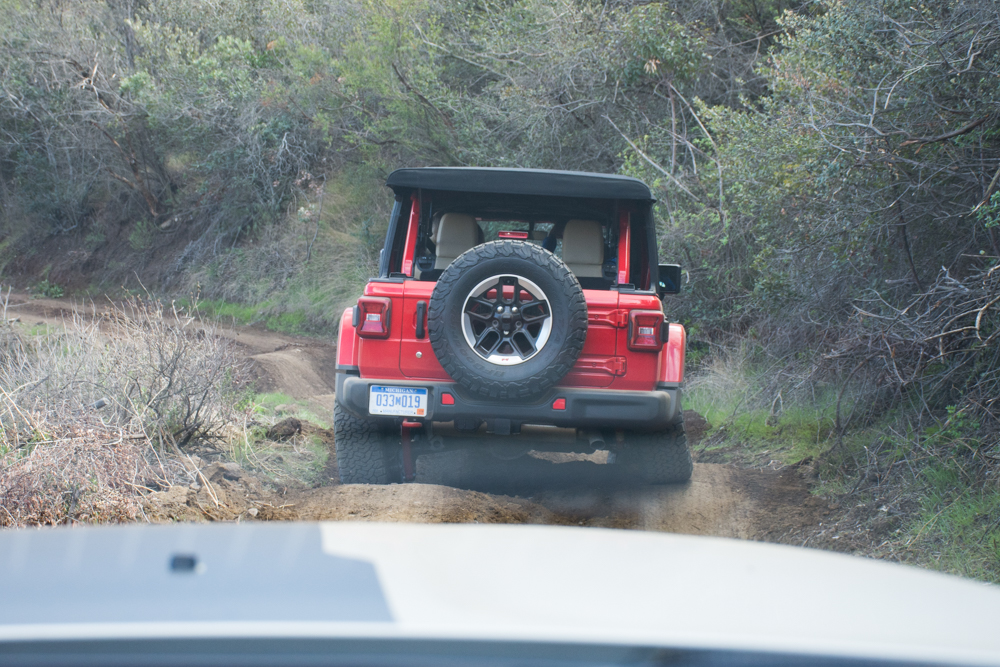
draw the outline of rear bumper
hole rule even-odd
[[[520,424],[547,425],[564,427],[660,431],[681,418],[681,388],[677,386],[661,386],[652,391],[617,391],[594,389],[556,387],[529,402],[514,402],[507,400],[486,401],[469,395],[461,386],[450,382],[387,380],[363,378],[351,373],[338,372],[336,378],[336,397],[341,406],[361,418],[369,418],[369,391],[372,384],[428,388],[428,415],[423,418],[406,417],[415,421],[449,422],[456,419],[509,420],[505,425],[515,428]],[[455,404],[446,405],[441,402],[443,393],[451,394]],[[551,406],[558,399],[565,399],[565,409],[557,410]]]

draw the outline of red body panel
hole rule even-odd
[[[623,314],[623,324],[616,330],[618,355],[626,360],[626,372],[621,376],[616,378],[610,386],[614,389],[650,391],[655,387],[661,352],[647,351],[634,351],[628,349],[628,312],[634,309],[643,310],[662,310],[661,301],[654,295],[621,293],[619,299],[619,309]]]
[[[433,352],[426,329],[426,314],[424,323],[425,334],[423,339],[416,339],[417,317],[417,302],[423,300],[429,307],[430,297],[436,284],[435,282],[408,281],[404,282],[404,294],[402,308],[403,326],[398,355],[398,367],[403,377],[437,380],[446,380],[450,379]]]
[[[615,324],[615,314],[618,308],[618,293],[614,291],[584,290],[588,311],[588,330],[581,356],[575,365],[557,386],[570,387],[608,387],[615,379],[615,366],[613,358],[616,353],[617,334]]]
[[[358,366],[359,338],[352,322],[353,318],[353,308],[346,308],[342,315],[339,327],[337,353],[337,365],[343,367],[354,367]]]
[[[623,285],[629,283],[630,247],[630,212],[622,210],[619,215],[618,272],[618,283]]]
[[[410,216],[404,248],[404,252],[401,269],[402,273],[408,276],[413,276],[413,264],[419,224],[420,209],[419,198],[415,193],[410,200],[412,200]]]
[[[384,378],[388,379],[401,378],[398,365],[400,338],[404,319],[401,315],[401,299],[404,283],[370,282],[365,287],[365,295],[391,298],[393,302],[392,314],[390,320],[390,333],[388,338],[383,340],[371,339],[360,339],[359,344],[359,368],[362,377]]]
[[[684,376],[684,365],[686,345],[686,331],[682,325],[672,322],[669,326],[669,335],[667,343],[661,353],[660,371],[658,377],[662,383],[682,383]]]

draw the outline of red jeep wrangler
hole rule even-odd
[[[680,290],[680,266],[658,264],[651,192],[640,180],[615,175],[526,169],[424,168],[396,170],[386,181],[395,194],[395,204],[379,266],[379,276],[370,280],[356,306],[343,312],[338,339],[335,421],[337,459],[342,483],[386,483],[413,480],[417,455],[450,447],[480,447],[508,458],[534,450],[585,452],[608,450],[608,461],[651,483],[683,482],[691,478],[692,464],[684,433],[681,399],[685,349],[685,328],[665,322],[661,296]]]

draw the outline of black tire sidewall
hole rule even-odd
[[[586,333],[587,316],[585,300],[578,281],[565,264],[549,252],[525,242],[501,241],[480,245],[468,251],[452,262],[439,279],[430,301],[429,316],[431,345],[442,364],[456,382],[480,394],[516,397],[540,393],[558,382],[573,365],[581,352]],[[480,357],[468,344],[463,333],[463,312],[466,300],[474,287],[495,275],[516,275],[535,283],[544,293],[549,303],[552,326],[546,345],[533,357],[519,364],[504,366],[493,364]]]

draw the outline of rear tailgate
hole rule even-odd
[[[588,311],[588,330],[583,350],[576,364],[558,385],[569,387],[609,387],[616,377],[624,373],[624,359],[616,355],[618,340],[618,327],[620,319],[618,308],[619,293],[615,291],[593,290],[584,290]]]
[[[431,346],[427,329],[427,315],[431,295],[437,283],[413,280],[406,280],[404,284],[404,292],[401,305],[401,336],[398,360],[399,371],[406,377],[433,380],[449,380],[450,378],[439,362]]]

